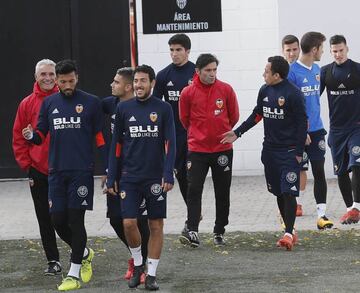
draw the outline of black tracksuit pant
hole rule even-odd
[[[232,175],[232,168],[233,150],[228,150],[222,152],[210,153],[189,152],[187,164],[188,188],[187,197],[188,219],[188,229],[191,231],[198,231],[199,222],[201,213],[201,207],[203,187],[209,168],[211,168],[215,194],[216,214],[215,224],[213,232],[215,233],[222,234],[225,232],[225,227],[228,223],[229,210],[230,204],[230,190]]]
[[[42,244],[48,261],[59,261],[59,252],[57,246],[56,239],[55,230],[52,223],[49,211],[48,194],[48,177],[44,174],[35,169],[36,168],[31,167],[29,171],[29,177],[31,194],[34,202],[35,211],[39,226]]]

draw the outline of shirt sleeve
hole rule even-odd
[[[228,104],[227,107],[229,114],[229,119],[231,127],[234,127],[238,121],[239,119],[239,108],[236,95],[233,89],[230,86],[230,93],[228,101],[227,99]]]
[[[123,138],[124,126],[122,116],[122,106],[120,102],[117,107],[116,112],[114,128],[113,134],[110,147],[108,159],[108,164],[107,187],[109,188],[113,188],[115,182],[119,176],[120,171],[119,166],[120,154],[117,154],[117,151],[123,142]]]
[[[166,104],[166,115],[164,124],[165,130],[165,157],[163,177],[164,177],[164,182],[167,183],[174,184],[174,180],[173,173],[175,161],[176,150],[175,131],[175,127],[173,115],[173,112],[170,106],[171,105]]]
[[[45,140],[46,136],[49,131],[48,111],[48,106],[47,99],[45,99],[41,106],[37,125],[36,129],[33,134],[33,138],[30,141],[35,144],[39,145]]]
[[[234,131],[237,136],[239,137],[253,127],[259,122],[262,120],[263,116],[262,104],[263,92],[262,87],[259,91],[259,92],[257,100],[257,104],[248,118]]]
[[[325,89],[326,85],[325,83],[326,77],[326,69],[327,67],[325,66],[323,67],[321,67],[320,76],[320,97],[321,95]]]
[[[153,96],[159,98],[159,99],[163,99],[164,95],[164,83],[162,77],[161,79],[161,74],[159,74],[156,76],[156,80],[155,85],[153,91]]]
[[[182,124],[185,129],[188,129],[190,121],[189,122],[190,116],[190,103],[188,93],[188,91],[186,87],[181,93],[180,95],[179,102],[179,117]]]
[[[31,164],[31,159],[29,153],[29,142],[23,137],[22,133],[22,129],[26,127],[31,122],[26,116],[26,109],[24,101],[20,103],[17,111],[13,128],[13,134],[12,145],[15,158],[20,168],[24,170],[28,170]]]

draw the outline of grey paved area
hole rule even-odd
[[[230,220],[227,231],[244,231],[248,232],[263,231],[276,231],[280,229],[278,214],[275,197],[267,192],[263,175],[251,177],[234,177],[232,186]],[[0,181],[0,239],[40,238],[32,201],[27,181]],[[100,181],[96,179],[96,185],[94,210],[86,213],[86,228],[89,236],[116,236],[105,217],[106,209],[106,201],[100,190]],[[183,226],[186,214],[185,206],[177,186],[168,195],[168,217],[165,223],[165,233],[176,234],[180,232]],[[356,228],[358,225],[344,226],[339,224],[339,219],[346,210],[337,186],[336,179],[328,179],[328,217],[334,220],[336,228],[343,229]],[[312,194],[313,182],[309,180],[307,190],[302,198],[305,215],[297,219],[296,224],[297,230],[309,230],[316,229],[316,217],[315,202]],[[200,232],[212,232],[215,211],[213,189],[211,178],[208,178],[204,187],[202,212],[203,219],[200,225]]]

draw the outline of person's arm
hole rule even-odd
[[[296,156],[302,158],[304,150],[306,138],[307,136],[307,117],[305,107],[304,97],[301,91],[300,90],[295,92],[294,91],[293,98],[293,103],[292,103],[295,116],[295,120],[297,128],[297,135],[296,152]]]
[[[21,169],[27,172],[31,165],[31,159],[29,153],[29,143],[22,134],[22,129],[26,127],[31,121],[27,118],[26,111],[26,106],[25,101],[20,103],[17,111],[16,116],[13,127],[13,133],[12,146],[15,158]]]
[[[320,96],[322,95],[323,91],[324,91],[326,86],[325,82],[326,78],[326,70],[327,66],[323,66],[322,68],[321,66],[320,77]]]
[[[229,131],[223,134],[223,138],[220,142],[223,144],[232,143],[237,140],[240,136],[250,129],[262,120],[263,116],[262,103],[262,88],[261,88],[258,95],[257,104],[254,109],[253,111],[247,119],[237,128],[235,130]]]
[[[162,100],[164,96],[164,82],[162,77],[160,73],[158,73],[157,77],[156,75],[156,80],[152,95]]]
[[[238,121],[239,119],[239,108],[237,98],[235,93],[233,89],[230,86],[230,92],[229,97],[227,100],[228,105],[227,106],[228,111],[229,115],[229,120],[231,127],[234,127]]]
[[[28,126],[22,129],[22,134],[24,138],[34,144],[39,145],[43,143],[49,130],[48,115],[48,104],[46,99],[42,104],[39,115],[37,126],[35,132],[29,122]]]
[[[108,192],[114,195],[118,192],[116,184],[117,177],[119,172],[120,172],[119,167],[119,162],[122,152],[122,146],[124,127],[122,120],[122,113],[121,115],[122,108],[120,103],[117,107],[116,112],[114,129],[108,157],[108,168],[107,183]]]
[[[175,161],[176,150],[175,129],[173,114],[172,110],[170,105],[166,104],[167,112],[166,111],[167,117],[166,115],[164,124],[165,132],[165,156],[163,176],[163,191],[166,192],[172,189],[174,182],[174,178],[173,173]]]
[[[187,130],[189,126],[190,122],[190,98],[188,95],[188,88],[186,88],[181,92],[179,102],[179,117],[182,124],[185,129]]]

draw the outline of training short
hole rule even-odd
[[[295,196],[299,196],[299,185],[300,165],[296,158],[295,149],[272,149],[264,148],[262,151],[261,160],[264,165],[266,182],[268,191],[276,196],[280,196],[285,193],[291,194]]]
[[[326,131],[323,129],[317,131],[311,132],[309,134],[311,141],[310,145],[305,146],[305,149],[303,154],[303,158],[301,164],[301,170],[304,171],[308,170],[309,165],[309,161],[319,161],[324,160],[325,156],[326,148],[326,144],[325,139]]]
[[[92,171],[76,170],[72,170],[68,171],[61,171],[50,173],[48,177],[49,187],[49,195],[48,193],[50,212],[62,212],[70,208],[71,209],[92,210],[93,208],[94,180]]]
[[[106,216],[109,218],[114,218],[112,217],[118,218],[122,218],[121,201],[120,195],[115,195],[107,194],[107,212]],[[139,216],[139,217],[143,217],[147,218],[146,201],[144,198],[143,201],[140,205]]]
[[[331,150],[335,175],[341,175],[346,173],[350,171],[352,166],[360,166],[360,128],[352,128],[354,129],[336,130],[330,130],[328,141],[328,144]]]
[[[148,219],[157,219],[166,218],[166,202],[167,194],[163,192],[161,185],[162,179],[152,179],[150,180],[144,180],[136,182],[132,182],[126,181],[121,180],[120,185],[119,192],[121,200],[121,210],[123,218],[137,218],[140,216],[146,216],[147,214]],[[144,210],[146,204],[145,214],[139,215],[140,211]]]

